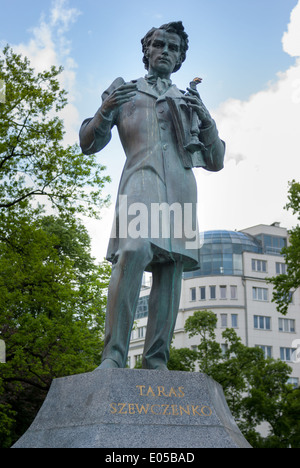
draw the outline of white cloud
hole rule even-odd
[[[300,3],[298,3],[296,7],[292,11],[290,21],[287,32],[285,32],[282,39],[283,49],[286,52],[290,55],[294,57],[300,57],[300,26],[299,28],[300,22]]]
[[[41,18],[39,26],[32,28],[31,32],[33,37],[30,39],[29,43],[25,44],[23,43],[13,46],[16,52],[20,53],[26,56],[30,59],[31,64],[37,72],[40,72],[50,68],[52,64],[58,66],[57,53],[55,49],[55,44],[53,38],[53,34],[50,25],[45,22],[43,18]]]
[[[42,14],[39,24],[31,29],[32,37],[28,43],[21,43],[12,47],[17,52],[28,57],[33,68],[38,72],[50,69],[51,66],[63,66],[64,70],[59,79],[62,87],[68,91],[68,104],[62,112],[60,117],[64,120],[66,132],[65,143],[72,144],[78,140],[79,115],[77,110],[73,103],[76,93],[76,71],[77,65],[71,56],[71,43],[67,38],[66,33],[81,13],[75,8],[69,8],[67,0],[54,0],[49,15]]]
[[[299,179],[300,169],[300,150],[299,133],[300,111],[300,1],[292,12],[290,24],[283,37],[283,46],[285,51],[296,58],[295,64],[283,73],[278,73],[276,82],[269,84],[268,88],[254,94],[246,101],[231,99],[223,103],[214,113],[220,135],[226,142],[227,146],[225,168],[218,174],[203,176],[203,172],[197,173],[200,207],[200,227],[217,229],[216,228],[238,229],[259,223],[268,224],[278,220],[289,229],[296,221],[283,208],[287,201],[288,180]],[[207,204],[201,207],[201,203]]]
[[[59,26],[59,33],[61,34],[68,31],[71,24],[75,23],[78,17],[82,13],[78,9],[74,8],[68,8],[66,5],[66,0],[56,0],[51,11],[51,24],[54,26]]]

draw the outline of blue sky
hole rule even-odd
[[[286,202],[288,181],[300,175],[300,145],[298,141],[300,118],[300,0],[191,0],[187,2],[176,0],[154,0],[147,2],[132,0],[111,2],[100,0],[0,0],[1,12],[0,45],[9,44],[29,57],[36,68],[47,68],[53,64],[65,67],[62,83],[69,92],[70,104],[64,114],[68,143],[75,143],[81,120],[94,114],[100,104],[101,93],[118,75],[127,80],[144,76],[140,39],[151,27],[175,20],[182,20],[189,35],[190,45],[186,61],[179,72],[173,75],[173,81],[183,90],[196,75],[204,79],[199,88],[202,98],[216,120],[220,135],[228,143],[225,170],[213,175],[200,170],[195,170],[199,194],[199,221],[201,229],[240,229],[260,223],[267,224],[278,221],[289,228],[297,222],[282,208]],[[106,187],[114,202],[119,179],[124,161],[124,156],[115,131],[112,142],[98,157],[107,167],[107,171],[113,178],[113,183]],[[103,214],[103,221],[88,223],[97,255],[104,256],[114,205]]]
[[[77,75],[78,84],[83,84],[93,76],[102,76],[103,81],[109,81],[115,76],[121,74],[126,79],[141,76],[144,72],[141,56],[140,38],[152,27],[174,20],[182,20],[190,37],[190,48],[186,64],[173,80],[185,87],[188,73],[204,75],[208,105],[215,107],[222,101],[230,97],[245,99],[252,93],[265,86],[270,80],[275,79],[276,73],[292,63],[292,58],[282,51],[281,41],[282,35],[287,26],[292,8],[297,4],[297,0],[191,0],[186,3],[182,0],[153,0],[149,2],[134,0],[109,2],[102,0],[70,0],[63,3],[65,8],[75,8],[78,12],[73,24],[70,24],[65,36],[71,43],[71,54],[78,66]],[[32,29],[38,25],[42,16],[47,20],[55,2],[48,0],[39,1],[35,0],[0,0],[1,10],[1,27],[0,40],[13,44],[29,42],[32,36]]]

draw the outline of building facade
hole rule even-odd
[[[203,233],[204,242],[200,252],[201,269],[193,272],[184,273],[182,281],[182,291],[179,311],[174,334],[173,346],[177,348],[197,346],[199,338],[195,337],[189,339],[184,330],[185,320],[196,311],[206,309],[215,313],[218,319],[216,333],[217,340],[224,349],[226,345],[222,341],[222,330],[233,327],[244,344],[250,347],[259,346],[267,356],[287,362],[292,368],[290,382],[297,387],[300,382],[300,363],[295,351],[300,344],[300,290],[292,291],[292,301],[287,315],[283,316],[276,309],[276,304],[272,302],[273,287],[266,279],[287,271],[281,251],[288,243],[288,234],[285,228],[280,227],[278,222],[270,226],[260,225],[238,231],[208,231]],[[136,315],[136,323],[132,333],[128,359],[128,364],[132,369],[142,357],[147,322],[148,302],[151,286],[151,277],[142,287]]]

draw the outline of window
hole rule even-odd
[[[236,314],[231,314],[231,327],[234,328],[238,328],[238,315]]]
[[[261,272],[267,272],[267,262],[263,260],[252,259],[252,271]]]
[[[283,292],[282,295],[282,299],[288,303],[288,304],[292,304],[293,302],[293,292],[291,291],[287,292]]]
[[[253,287],[253,300],[262,301],[268,301],[268,289],[264,288],[257,287]]]
[[[200,287],[200,298],[201,300],[205,300],[206,298],[206,288],[204,287]]]
[[[285,263],[277,262],[276,263],[276,274],[286,274],[286,265]]]
[[[210,286],[210,299],[216,299],[216,286]]]
[[[196,288],[194,287],[192,288],[190,288],[190,300],[192,301],[196,301]]]
[[[225,344],[221,344],[221,349],[223,357],[228,351],[228,349],[229,347],[227,343]]]
[[[254,329],[269,330],[271,329],[271,319],[270,317],[260,316],[254,316]]]
[[[227,287],[225,286],[220,286],[220,299],[226,299],[227,295]]]
[[[135,365],[139,365],[141,364],[143,355],[141,353],[140,355],[136,355],[135,358]]]
[[[291,319],[289,319],[279,318],[279,330],[280,332],[293,333],[295,332],[295,320]]]
[[[280,255],[281,253],[282,248],[286,246],[287,242],[286,238],[268,235],[263,234],[262,237],[263,246],[266,253],[269,254]]]
[[[282,361],[286,361],[290,362],[292,359],[292,355],[295,350],[294,348],[287,348],[281,347],[280,350],[280,358]]]
[[[145,327],[140,327],[137,329],[138,333],[138,338],[143,338],[145,337],[146,327],[144,326]]]
[[[222,328],[226,328],[227,326],[228,321],[227,320],[227,316],[228,318],[227,314],[221,314],[221,326]]]
[[[237,286],[230,286],[230,295],[231,299],[237,299]]]
[[[272,347],[270,346],[261,345],[257,345],[255,346],[259,348],[263,351],[265,359],[269,357],[270,359],[272,356]]]
[[[149,316],[148,315],[148,310],[149,296],[146,296],[139,298],[137,306],[136,314],[135,318],[138,319]]]
[[[294,377],[290,377],[287,382],[288,384],[292,385],[294,389],[298,388],[299,386],[299,379]]]
[[[238,315],[236,314],[231,314],[231,328],[238,328]],[[225,328],[228,327],[228,315],[226,314],[221,314],[221,328]]]

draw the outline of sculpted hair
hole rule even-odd
[[[170,33],[174,33],[178,35],[181,39],[181,52],[180,63],[176,65],[173,71],[174,72],[178,71],[181,67],[182,64],[186,58],[186,53],[188,49],[188,42],[189,42],[187,33],[185,32],[184,27],[181,21],[177,22],[173,22],[165,24],[158,28],[152,28],[144,37],[141,41],[142,45],[142,50],[144,55],[143,58],[143,62],[147,71],[149,68],[149,61],[147,56],[148,48],[151,42],[152,37],[155,31],[160,30],[164,30]]]

